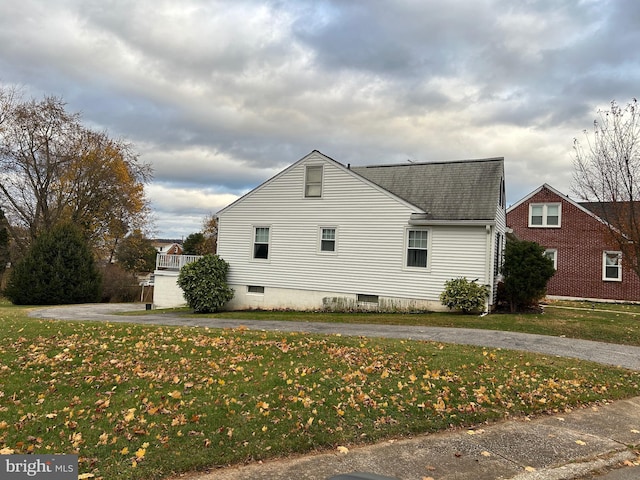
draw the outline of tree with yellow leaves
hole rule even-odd
[[[106,132],[97,132],[82,125],[79,114],[66,112],[65,103],[58,97],[46,97],[41,100],[22,101],[15,93],[0,89],[0,200],[9,221],[9,228],[12,238],[23,252],[40,233],[48,231],[60,223],[70,222],[80,227],[98,256],[108,259],[120,239],[135,228],[143,228],[149,223],[149,211],[144,186],[152,175],[148,164],[141,163],[129,144],[112,138]]]

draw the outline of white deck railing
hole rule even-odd
[[[201,258],[201,255],[181,255],[161,254],[157,254],[156,261],[156,270],[180,270],[183,266],[193,262]]]

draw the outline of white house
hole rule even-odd
[[[430,163],[413,163],[359,167],[346,166],[317,151],[312,152],[225,208],[218,212],[218,254],[230,264],[228,283],[236,291],[228,309],[312,309],[340,307],[443,310],[438,298],[447,280],[462,277],[488,285],[495,292],[498,265],[504,242],[505,224],[504,159],[498,158]],[[493,305],[493,296],[486,301],[489,308]]]

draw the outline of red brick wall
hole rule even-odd
[[[561,196],[544,187],[540,192],[507,213],[507,224],[518,238],[529,241],[534,241],[546,248],[553,248],[557,250],[557,271],[548,284],[547,295],[616,300],[640,301],[640,281],[635,273],[625,266],[625,258],[622,259],[623,270],[621,282],[602,280],[602,263],[603,251],[607,250],[618,251],[619,249],[610,241],[606,227],[597,220]],[[553,203],[561,202],[561,228],[532,228],[528,227],[529,203]]]

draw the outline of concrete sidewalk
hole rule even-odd
[[[471,430],[458,430],[346,450],[341,448],[334,451],[180,476],[192,480],[325,480],[337,475],[358,472],[369,472],[402,480],[507,480],[568,480],[573,479],[640,480],[638,449],[640,445],[640,396],[632,399],[579,410],[557,416],[541,417],[531,421],[520,419],[502,422]],[[136,304],[107,305],[98,304],[37,309],[31,312],[32,317],[77,320],[90,320],[220,328],[246,327],[251,329],[414,339],[514,349],[575,358],[640,370],[640,348],[556,337],[496,331],[446,328],[231,320],[187,317],[163,313],[138,316],[113,315],[118,312],[144,309],[144,305]]]
[[[640,460],[632,445],[640,446],[640,397],[604,405],[577,410],[560,416],[541,417],[531,421],[521,419],[503,422],[471,430],[461,430],[421,436],[408,440],[386,442],[376,445],[352,449],[345,453],[343,449],[319,454],[216,470],[206,473],[181,476],[192,480],[325,480],[340,474],[359,472],[369,472],[402,480],[492,480],[503,479],[526,480],[560,480],[596,478],[608,469],[615,469],[616,480],[640,479],[640,467],[635,466]]]

